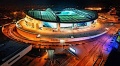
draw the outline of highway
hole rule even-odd
[[[85,45],[81,47],[87,48],[85,49],[83,50],[82,48],[83,51],[81,52],[86,52],[86,54],[81,53],[83,54],[79,54],[77,55],[81,57],[82,55],[82,58],[77,65],[78,66],[92,66],[94,63],[96,59],[97,61],[98,56],[102,55],[104,57],[101,57],[105,60],[104,61],[107,59],[108,55],[104,54],[106,55],[104,55],[103,51],[107,51],[105,50],[109,47],[103,48],[104,45],[105,47],[108,43],[109,45],[113,37],[113,33],[114,35],[117,31],[119,29],[115,26],[116,27],[112,26],[114,27],[110,27],[110,31],[106,34],[100,37],[97,37],[95,42],[93,38],[93,41],[92,41],[92,38],[91,40],[89,40],[93,42],[88,42],[87,41],[83,42],[87,45],[85,46]],[[79,53],[80,49],[76,49],[79,51],[76,53]],[[88,47],[87,43],[88,44],[90,45]],[[91,44],[93,46],[90,46]],[[87,52],[86,50],[87,49]]]
[[[104,66],[105,60],[106,62],[108,55],[109,57],[109,53],[111,52],[114,43],[111,43],[111,41],[113,41],[114,35],[117,31],[119,27],[120,29],[119,25],[116,25],[108,28],[110,28],[108,32],[108,33],[105,34],[99,37],[92,39],[82,41],[78,42],[77,43],[81,44],[76,46],[74,45],[73,47],[76,51],[76,53],[79,58],[79,59],[74,58],[76,57],[71,57],[66,61],[59,66],[97,66],[101,65],[99,66]],[[111,45],[112,47],[110,47]]]
[[[103,35],[92,39],[80,41],[74,42],[65,43],[64,45],[68,45],[66,46],[62,46],[62,44],[58,43],[47,43],[47,44],[45,43],[41,44],[42,45],[37,47],[43,48],[46,47],[67,49],[71,46],[76,50],[75,54],[76,54],[79,59],[78,59],[74,56],[72,56],[72,55],[65,60],[61,59],[62,60],[63,60],[61,64],[55,65],[58,66],[96,66],[100,65],[103,66],[108,57],[110,52],[111,52],[113,46],[115,46],[112,44],[115,44],[113,40],[113,37],[114,39],[116,33],[120,27],[120,24],[116,24],[114,25],[110,25],[106,26],[110,29],[109,30],[106,34]],[[15,33],[17,32],[10,32],[15,30],[11,28],[13,28],[16,26],[13,24],[10,25],[12,26],[8,26],[10,27],[5,26],[3,27],[8,27],[6,28],[7,30],[4,30],[4,31],[6,35],[7,36],[12,39],[15,40],[14,38],[16,38],[16,40],[26,42],[30,42],[32,45],[32,43],[37,45],[36,43],[38,42],[27,40],[26,38],[22,37],[17,34]],[[34,66],[38,66],[42,64],[43,65],[45,64],[46,60],[45,62],[44,57],[39,58],[35,57],[37,58],[33,58],[27,59],[29,60],[21,64],[23,65]],[[52,55],[49,56],[53,57],[53,53],[54,54],[53,52],[49,51],[48,50],[48,54],[51,54],[52,53]],[[24,61],[18,61],[18,64],[22,62]],[[50,55],[46,55],[45,55],[45,58],[48,58],[46,57]],[[54,44],[54,46],[51,46],[51,44]],[[24,57],[28,57],[27,55]],[[40,44],[39,42],[37,43]],[[9,28],[8,30],[7,28],[8,28]],[[44,63],[42,63],[43,61]],[[45,46],[46,45],[48,46]]]
[[[61,62],[61,66],[89,66],[96,65],[93,63],[97,63],[98,64],[102,62],[103,63],[105,62],[109,54],[108,52],[107,56],[105,52],[104,54],[104,51],[107,51],[105,50],[109,48],[107,47],[104,48],[104,45],[105,47],[108,43],[109,45],[115,33],[117,32],[118,28],[120,28],[119,25],[114,25],[116,26],[109,26],[109,31],[105,34],[99,37],[87,40],[74,42],[70,43],[67,43],[71,45],[68,45],[66,48],[65,46],[64,49],[67,48],[66,49],[73,44],[72,46],[76,51],[76,53],[79,58],[79,59],[74,58],[76,57],[70,57],[66,62],[62,63]],[[11,38],[13,39],[14,38],[18,38],[16,39],[21,40],[21,38],[14,36],[15,32],[14,34],[10,32],[14,30],[10,28],[13,28],[16,26],[12,25],[10,26],[12,27],[9,27],[9,30],[6,30],[7,35]],[[102,59],[97,58],[101,55],[102,55]],[[60,48],[64,47],[63,46],[61,44]],[[53,47],[57,47],[55,46],[50,46]],[[12,35],[12,37],[10,36],[8,35]],[[29,42],[33,42],[35,41],[31,41]],[[27,41],[29,40],[24,40]],[[37,65],[32,65],[35,66]]]

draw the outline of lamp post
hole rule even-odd
[[[40,42],[41,40],[41,35],[39,34],[35,37],[40,38]],[[41,44],[38,44],[39,48],[39,50],[40,52]]]
[[[37,44],[39,45],[39,51],[40,53],[41,44]]]

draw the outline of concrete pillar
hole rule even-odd
[[[74,27],[74,22],[73,25],[72,27]]]
[[[36,29],[39,29],[39,25],[40,24],[36,23]]]
[[[57,23],[57,30],[60,31],[60,23]]]
[[[35,28],[34,26],[35,29],[39,29],[39,27],[38,23],[34,23]]]
[[[39,27],[43,27],[43,22],[41,20],[39,23]]]
[[[39,29],[39,26],[37,22],[33,23],[34,25],[33,29],[34,28],[35,29]]]
[[[32,23],[32,28],[34,28],[34,23]]]

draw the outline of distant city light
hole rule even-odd
[[[102,10],[102,8],[100,7],[89,7],[84,9],[93,10]]]

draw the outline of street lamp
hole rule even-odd
[[[40,53],[41,44],[37,44],[39,45],[39,51]]]
[[[35,37],[42,39],[40,37],[42,36],[39,34]],[[39,48],[39,52],[40,50],[41,44],[38,44]],[[40,39],[40,41],[41,41],[41,40]]]

